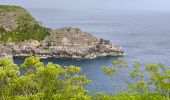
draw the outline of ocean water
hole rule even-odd
[[[84,59],[78,60],[74,59],[46,59],[42,60],[44,63],[51,62],[59,64],[64,66],[69,65],[73,65],[78,66],[82,68],[82,74],[86,74],[88,79],[92,80],[92,84],[86,86],[86,89],[91,90],[91,93],[98,92],[106,92],[115,93],[120,92],[124,90],[126,86],[124,82],[130,80],[129,72],[132,70],[133,63],[137,60],[141,60],[142,70],[145,69],[144,65],[148,63],[154,63],[161,62],[166,66],[170,66],[170,25],[170,12],[152,12],[146,11],[148,12],[140,11],[109,11],[107,10],[93,11],[67,10],[47,9],[28,9],[31,14],[38,20],[43,22],[46,26],[51,28],[72,27],[77,27],[84,31],[86,31],[99,38],[107,39],[111,41],[112,43],[120,45],[124,48],[126,54],[123,58],[129,63],[128,67],[114,74],[114,78],[110,78],[101,71],[102,66],[114,67],[110,63],[119,57],[102,57],[94,59]],[[23,62],[23,58],[16,58],[15,61],[17,64],[21,64]]]

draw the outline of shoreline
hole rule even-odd
[[[76,59],[74,60],[79,59],[77,60],[81,59],[79,60],[84,59],[94,59],[104,57],[122,57],[126,55],[116,55],[118,56],[112,55],[100,56],[88,58],[73,58],[69,57],[71,58],[67,57],[54,57],[50,56],[52,57],[46,56],[48,57],[34,55],[22,56],[15,56],[17,55],[13,56],[13,58],[26,58],[32,56],[39,57],[41,59],[74,59],[72,60]]]
[[[59,57],[46,57],[36,56],[34,57],[38,57],[43,60],[48,59],[57,59],[70,60],[91,60],[100,58],[111,57],[122,57],[126,55],[113,56],[112,54],[112,56],[110,55],[107,56],[100,56],[93,58],[73,58],[61,57],[63,58]],[[31,56],[35,56],[34,55],[31,55],[27,56],[11,56],[11,58],[4,57],[0,57],[0,60],[2,58],[6,58],[12,60],[10,61],[14,62],[14,59],[19,59],[17,58],[25,59]]]

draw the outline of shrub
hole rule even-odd
[[[126,93],[122,93],[114,95],[104,94],[103,93],[95,94],[93,98],[99,100],[170,100],[170,68],[166,67],[159,63],[157,64],[147,64],[145,67],[145,72],[149,73],[148,74],[147,76],[140,70],[141,66],[140,62],[138,61],[136,61],[133,67],[133,71],[130,74],[131,78],[135,81],[135,84],[131,84],[127,82],[126,82],[130,90]],[[111,63],[115,66],[111,68],[105,67],[102,68],[104,72],[105,73],[110,76],[112,77],[115,72],[121,68],[123,68],[127,66],[127,64],[124,60],[120,59],[119,59]],[[150,80],[145,80],[148,79]]]
[[[9,99],[19,99],[24,100],[22,99],[31,100],[29,99],[38,100],[43,100],[41,99],[48,100],[52,100],[50,99],[59,100],[77,99],[80,100],[84,99],[86,100],[91,98],[88,94],[90,92],[84,89],[84,85],[89,84],[91,81],[86,78],[86,76],[82,75],[78,75],[81,69],[78,67],[71,66],[63,67],[59,65],[51,63],[46,64],[45,66],[42,62],[41,63],[39,58],[35,57],[30,57],[25,60],[25,62],[21,65],[20,69],[17,65],[6,59],[0,59],[0,98],[4,100]],[[24,70],[24,74],[22,76],[20,70]]]

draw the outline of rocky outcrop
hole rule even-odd
[[[95,58],[101,56],[122,56],[124,53],[123,49],[119,46],[117,45],[113,45],[110,41],[102,39],[98,39],[90,34],[91,33],[84,32],[77,28],[71,28],[71,27],[52,30],[53,29],[48,29],[41,25],[39,25],[31,15],[20,7],[13,7],[3,6],[0,9],[0,57],[3,57],[4,55],[23,56],[28,56],[32,55],[42,57],[69,58]],[[51,33],[47,35],[45,32],[49,32]]]
[[[79,29],[75,28],[61,28],[63,29],[59,29],[53,30],[53,31],[50,36],[47,37],[44,41],[40,42],[36,40],[30,40],[20,43],[7,43],[5,44],[6,52],[15,56],[28,56],[32,55],[42,57],[46,57],[65,58],[95,58],[101,56],[120,56],[124,54],[124,53],[123,49],[119,46],[117,45],[113,45],[110,41],[102,39],[98,39],[89,34],[90,33],[83,32]]]

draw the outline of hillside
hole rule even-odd
[[[4,42],[20,42],[25,40],[34,39],[39,41],[44,39],[46,36],[50,34],[50,29],[45,28],[39,25],[37,21],[27,12],[24,8],[16,6],[10,6],[0,5],[0,40]]]

